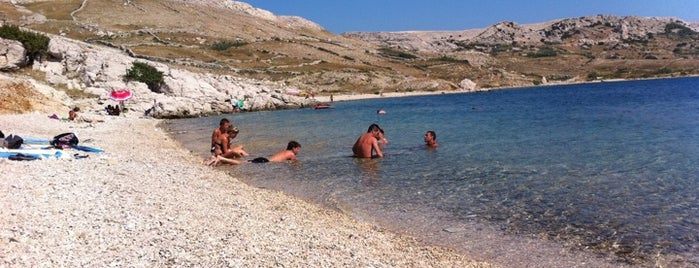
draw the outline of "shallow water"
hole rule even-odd
[[[665,255],[689,256],[680,262],[698,265],[699,237],[699,78],[651,80],[542,87],[468,94],[455,94],[368,100],[334,103],[334,109],[322,110],[309,109],[236,114],[174,121],[170,126],[177,139],[196,154],[207,155],[210,135],[222,116],[231,119],[241,130],[237,140],[254,156],[268,156],[284,148],[290,139],[302,143],[299,164],[249,164],[228,168],[232,175],[258,187],[280,190],[343,211],[361,219],[399,227],[417,233],[426,228],[451,231],[449,227],[464,223],[486,224],[510,234],[560,242],[570,247],[609,256],[616,260],[633,264],[646,263]],[[372,122],[380,124],[389,140],[384,159],[363,160],[351,158],[351,146]],[[426,130],[435,130],[441,147],[428,151],[421,140]],[[388,114],[376,115],[378,109],[385,109]]]

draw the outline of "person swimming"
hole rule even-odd
[[[294,141],[290,141],[288,144],[286,149],[278,152],[269,158],[259,157],[249,161],[250,162],[255,163],[278,162],[283,162],[290,161],[292,162],[297,160],[296,155],[300,152],[301,146],[298,142]]]
[[[424,137],[424,141],[427,147],[430,148],[435,148],[439,146],[439,144],[436,140],[436,134],[434,131],[430,130],[429,130],[425,133]]]

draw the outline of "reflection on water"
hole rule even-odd
[[[557,240],[575,248],[590,250],[632,263],[648,263],[664,254],[697,255],[699,245],[699,131],[699,78],[691,78],[550,87],[474,94],[429,96],[336,103],[335,109],[315,110],[311,109],[227,115],[241,130],[240,141],[253,156],[271,155],[290,140],[298,140],[303,146],[297,165],[273,163],[229,167],[232,175],[258,187],[281,190],[364,219],[415,228],[475,222],[498,226],[507,233]],[[390,140],[383,159],[358,159],[351,157],[351,145],[370,123],[379,123]],[[174,121],[171,128],[188,133],[175,137],[192,150],[205,155],[210,133],[221,117]],[[426,130],[436,130],[440,147],[433,150],[424,148],[422,139]],[[375,115],[378,108],[388,111],[383,115]],[[684,263],[696,263],[697,259],[687,258]]]
[[[380,179],[378,175],[380,168],[381,159],[372,159],[354,158],[356,166],[361,168],[361,170],[363,185],[369,187],[376,184],[376,182]]]

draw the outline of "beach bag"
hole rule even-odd
[[[23,142],[23,140],[20,136],[14,135],[13,136],[12,134],[5,138],[6,148],[13,149],[19,149]]]
[[[55,136],[51,142],[51,145],[56,148],[62,149],[69,148],[75,146],[79,143],[79,141],[77,137],[74,133],[65,133]]]

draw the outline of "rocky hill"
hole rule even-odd
[[[691,75],[697,75],[697,59],[699,55],[699,36],[696,23],[689,23],[673,18],[622,17],[605,15],[596,15],[584,17],[565,19],[536,24],[521,25],[513,22],[501,22],[486,28],[461,31],[423,32],[385,32],[373,33],[353,32],[342,35],[363,40],[382,46],[422,55],[439,55],[443,58],[466,61],[470,67],[476,67],[467,78],[477,82],[480,87],[494,87],[533,84],[557,82],[576,82],[603,79],[623,79]],[[492,72],[479,72],[484,68]]]
[[[131,87],[148,97],[136,104],[138,109],[152,107],[154,99],[162,102],[163,116],[178,117],[231,111],[230,101],[241,99],[252,104],[251,109],[275,109],[311,105],[285,93],[313,91],[317,94],[366,93],[417,91],[488,90],[492,88],[578,82],[605,79],[661,77],[695,75],[699,72],[699,38],[694,25],[672,18],[615,17],[603,15],[566,19],[531,25],[503,22],[484,29],[443,32],[351,33],[336,35],[325,30],[319,25],[299,17],[280,16],[239,1],[217,0],[67,0],[57,1],[12,0],[0,2],[0,14],[5,22],[47,34],[52,38],[52,51],[43,62],[35,63],[31,75],[40,83],[69,92],[83,92],[100,96],[114,87]],[[121,78],[133,61],[148,62],[166,74],[165,89],[160,93],[150,92],[144,85],[128,84]],[[95,100],[85,97],[85,104]]]
[[[382,32],[376,33],[352,32],[343,34],[344,36],[361,39],[389,47],[399,47],[403,49],[427,52],[452,52],[459,49],[463,49],[465,44],[474,44],[490,46],[502,45],[525,46],[540,46],[546,44],[559,44],[569,40],[578,41],[582,46],[587,42],[614,44],[623,42],[627,40],[647,40],[654,35],[665,34],[667,25],[675,23],[695,31],[694,26],[677,19],[671,18],[622,17],[606,15],[597,15],[584,17],[558,20],[543,23],[522,25],[512,22],[501,22],[484,29],[473,29],[461,31],[450,31],[432,32],[428,31],[416,32]]]

